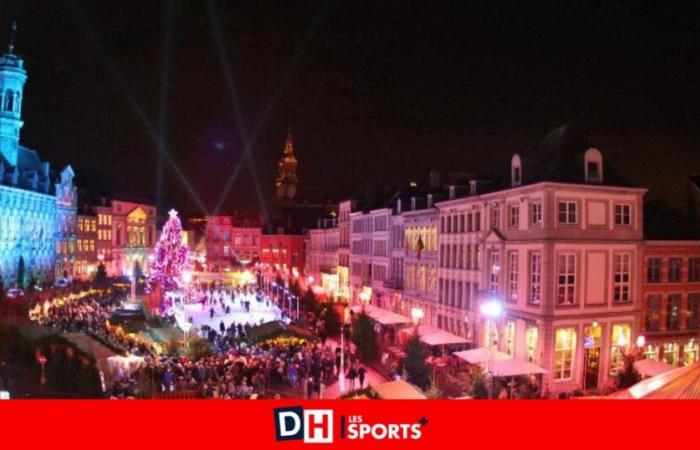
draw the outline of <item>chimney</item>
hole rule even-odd
[[[427,208],[432,208],[433,206],[433,194],[428,194],[427,197]]]
[[[430,171],[430,188],[432,189],[436,189],[440,187],[440,171],[434,169]]]
[[[449,188],[449,199],[452,200],[456,198],[456,189],[455,185],[450,185]]]
[[[411,210],[414,211],[416,210],[416,197],[412,197],[411,200]]]

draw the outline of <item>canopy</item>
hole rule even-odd
[[[548,373],[548,371],[533,363],[527,361],[514,359],[504,359],[500,360],[495,360],[491,362],[490,372],[497,377],[509,377],[522,375],[539,374],[543,374]]]
[[[476,348],[470,350],[454,352],[453,354],[458,357],[472,364],[478,364],[483,363],[488,361],[489,357],[489,351],[485,348]],[[500,360],[511,359],[510,355],[507,354],[494,349],[491,353],[492,360]]]
[[[634,362],[634,367],[639,373],[641,375],[646,378],[655,376],[675,369],[676,367],[665,363],[650,359],[642,359]]]
[[[350,308],[354,313],[359,314],[363,309],[366,314],[374,320],[384,325],[389,325],[411,323],[411,319],[407,317],[382,308],[377,307],[373,305],[356,305]]]
[[[421,341],[431,346],[469,343],[470,341],[462,337],[452,334],[440,329],[428,325],[418,326],[418,331]]]
[[[671,370],[641,381],[628,389],[611,394],[608,398],[623,399],[700,399],[700,362],[697,362],[692,365]]]
[[[372,387],[373,389],[381,399],[398,400],[421,400],[426,399],[426,397],[419,388],[403,380],[397,380],[389,382],[382,383]]]

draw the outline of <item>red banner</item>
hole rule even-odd
[[[221,448],[282,449],[306,446],[354,448],[468,448],[476,445],[497,448],[564,448],[581,445],[604,448],[621,446],[625,448],[669,448],[674,445],[695,445],[695,430],[692,425],[700,418],[700,402],[684,401],[619,401],[597,400],[543,401],[382,401],[360,400],[332,401],[174,401],[17,401],[0,401],[0,441],[6,449],[13,443],[34,448],[96,448],[145,449]],[[668,427],[675,432],[661,432]]]

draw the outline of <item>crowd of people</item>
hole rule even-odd
[[[218,327],[205,327],[197,332],[209,346],[211,356],[194,359],[178,355],[159,355],[153,346],[117,331],[109,323],[110,316],[122,307],[127,293],[113,292],[108,294],[89,296],[49,307],[39,320],[41,324],[65,332],[83,332],[101,340],[122,353],[145,357],[141,366],[130,373],[119,373],[107,393],[111,398],[154,397],[166,392],[185,392],[196,397],[233,399],[284,396],[303,396],[307,398],[323,398],[325,387],[337,380],[341,369],[340,348],[310,339],[282,337],[256,342],[248,336],[253,324],[232,322],[227,327],[222,319]],[[203,306],[224,314],[235,304],[250,308],[250,301],[269,302],[269,298],[250,288],[244,287],[228,291],[209,289],[196,290],[177,302],[200,302]],[[345,361],[345,373],[349,388],[363,387],[366,371],[355,355],[347,353]]]
[[[125,354],[144,355],[156,355],[155,349],[150,345],[126,333],[120,333],[117,327],[110,326],[108,321],[112,314],[123,306],[127,293],[121,290],[114,290],[108,292],[90,295],[60,304],[53,304],[48,307],[43,314],[37,317],[37,322],[43,325],[57,330],[62,333],[81,332],[92,336],[111,348]]]

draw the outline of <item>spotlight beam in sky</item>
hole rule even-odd
[[[234,108],[239,129],[243,141],[244,157],[249,166],[256,189],[256,193],[265,218],[267,218],[267,212],[266,203],[264,199],[255,167],[253,153],[253,148],[261,131],[265,124],[269,115],[279,99],[292,73],[294,67],[301,56],[306,45],[316,32],[328,10],[328,0],[321,5],[311,24],[308,28],[301,42],[297,47],[290,63],[284,72],[282,79],[271,100],[260,119],[250,139],[248,139],[244,124],[238,95],[235,86],[230,63],[227,57],[227,51],[213,0],[207,2],[210,21],[212,26],[216,43],[225,77]],[[222,192],[216,207],[215,212],[221,207],[240,171],[240,162],[233,171]]]
[[[161,65],[160,82],[159,103],[158,120],[157,124],[159,137],[165,147],[167,144],[167,118],[168,100],[170,81],[170,69],[171,63],[172,43],[175,32],[175,18],[177,7],[175,0],[166,0],[166,9],[163,18],[163,25],[164,29],[161,53]],[[156,178],[157,206],[161,210],[163,207],[163,197],[164,184],[163,161],[164,157],[163,152],[159,145],[158,152]]]
[[[89,25],[89,20],[81,11],[77,10],[77,15],[82,18],[89,38],[91,42],[98,52],[108,70],[109,74],[118,85],[124,92],[124,96],[142,123],[147,132],[148,136],[153,140],[156,145],[156,152],[161,152],[172,166],[176,173],[195,202],[204,214],[208,214],[207,209],[195,190],[171,155],[163,141],[161,140],[158,132],[152,124],[139,104],[132,95],[115,62],[111,59],[102,46]]]

